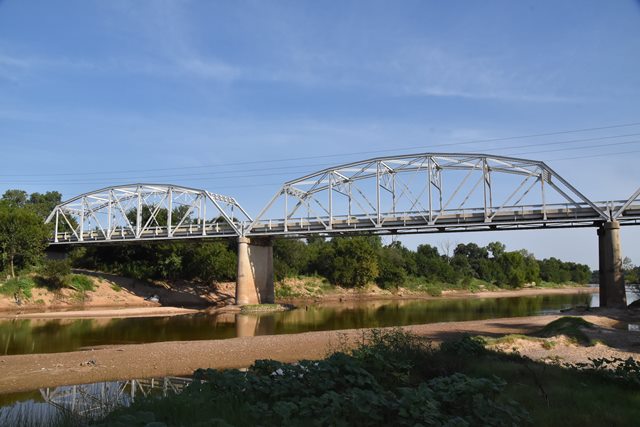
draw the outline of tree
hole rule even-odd
[[[183,258],[187,258],[184,262],[187,275],[193,278],[198,278],[203,281],[207,282],[214,281],[230,281],[235,280],[237,269],[237,257],[235,252],[231,250],[225,243],[216,241],[217,242],[205,242],[194,247],[192,253],[183,256]]]
[[[333,258],[331,261],[331,270],[328,275],[329,280],[333,283],[349,287],[363,286],[370,281],[377,277],[379,272],[376,254],[375,239],[360,236],[358,237],[349,238],[337,237],[332,239],[331,244],[333,251]]]
[[[45,218],[50,214],[57,205],[61,203],[62,196],[60,192],[54,191],[49,191],[43,194],[39,193],[32,193],[29,197],[27,204],[27,206],[34,210],[40,217]]]
[[[468,266],[471,270],[471,274],[475,277],[485,280],[490,280],[490,270],[488,262],[489,256],[487,248],[481,247],[474,243],[467,244],[459,244],[454,251],[454,257],[466,257],[468,262],[464,267]],[[457,262],[460,266],[460,261]]]
[[[295,239],[276,239],[273,245],[274,267],[274,272],[277,279],[295,276],[303,272],[307,265],[309,257],[307,246],[303,241]]]
[[[505,252],[506,248],[506,247],[503,243],[499,242],[495,241],[497,242],[492,242],[487,245],[486,248],[490,251],[493,258],[497,258],[498,257]]]
[[[505,252],[496,258],[496,262],[503,274],[498,283],[500,285],[507,285],[513,288],[520,287],[526,282],[527,276],[527,271],[525,262],[525,258],[521,252]]]
[[[398,288],[406,281],[408,269],[406,264],[410,264],[413,258],[410,251],[402,246],[400,242],[394,242],[389,245],[380,249],[378,258],[379,270],[379,274],[376,281],[380,287],[385,288],[393,287]]]
[[[22,190],[14,189],[9,189],[3,194],[2,199],[8,206],[13,207],[24,207],[27,202],[27,192]]]
[[[15,277],[15,266],[19,265],[23,266],[27,264],[35,262],[42,254],[47,245],[48,229],[43,222],[41,217],[31,210],[14,206],[0,206],[0,247],[3,263],[8,266],[11,277]]]
[[[449,263],[451,262],[452,252],[452,250],[456,244],[450,240],[446,239],[439,242],[438,244],[443,254],[444,259]]]

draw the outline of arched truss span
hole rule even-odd
[[[105,188],[75,197],[57,206],[45,221],[54,224],[54,236],[53,243],[98,242],[137,240],[176,239],[198,237],[226,237],[242,235],[244,224],[251,222],[251,218],[234,198],[212,193],[204,190],[172,185],[158,184],[133,184]]]
[[[423,154],[382,157],[332,167],[285,183],[248,229],[247,235],[279,234],[293,235],[345,233],[358,231],[378,233],[408,233],[472,229],[481,230],[592,225],[610,218],[601,205],[593,203],[543,162],[517,158],[480,154]]]

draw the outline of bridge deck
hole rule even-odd
[[[494,213],[486,212],[482,209],[470,209],[433,212],[430,217],[428,212],[408,212],[382,213],[380,217],[365,215],[306,218],[275,219],[256,222],[246,236],[277,236],[300,237],[317,234],[339,234],[365,232],[376,234],[447,232],[470,230],[496,230],[550,228],[563,228],[596,226],[604,220],[591,206],[566,204],[559,206],[508,207]],[[137,237],[134,228],[115,228],[108,237],[96,230],[85,231],[80,239],[70,232],[59,232],[52,244],[87,243],[204,238],[222,238],[237,237],[237,232],[225,223],[208,224],[204,227],[200,224],[190,224],[172,228],[170,237],[166,225],[144,229]],[[628,207],[619,219],[622,224],[640,224],[640,203]],[[604,203],[597,203],[604,208],[611,205]]]

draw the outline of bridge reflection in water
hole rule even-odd
[[[66,386],[51,388],[43,388],[31,393],[10,395],[4,396],[2,404],[7,406],[0,407],[0,426],[27,425],[37,426],[55,424],[56,420],[72,420],[82,422],[87,422],[100,418],[118,407],[127,406],[134,402],[136,398],[147,397],[152,395],[165,396],[174,393],[180,393],[186,386],[192,382],[192,378],[176,377],[137,379]]]

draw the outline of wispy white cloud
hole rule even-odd
[[[348,42],[343,46],[326,45],[321,40],[311,44],[301,42],[296,28],[288,28],[270,42],[278,44],[260,64],[250,63],[237,58],[230,60],[215,49],[200,49],[203,42],[198,35],[196,26],[187,2],[177,1],[155,1],[151,2],[115,2],[106,7],[117,17],[112,20],[113,30],[131,36],[132,44],[127,50],[92,58],[62,58],[49,56],[6,54],[0,48],[0,78],[15,80],[53,69],[112,73],[140,74],[162,78],[188,79],[195,84],[214,81],[222,84],[239,81],[276,82],[292,85],[362,90],[389,96],[451,98],[515,102],[554,103],[574,101],[578,98],[564,92],[556,74],[542,68],[532,70],[509,55],[487,56],[423,39],[415,40],[398,40],[396,44],[376,51],[361,52]]]

